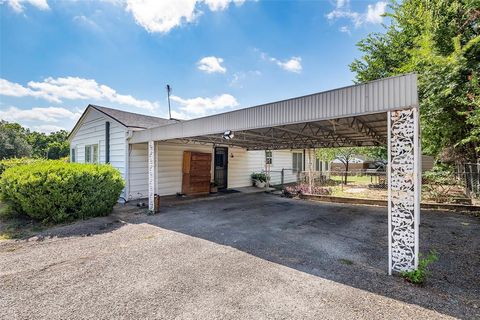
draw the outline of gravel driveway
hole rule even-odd
[[[134,213],[134,208],[121,208],[111,217],[93,219],[49,230],[40,236],[28,240],[0,242],[0,313],[4,319],[130,319],[134,318],[151,319],[399,319],[413,318],[422,319],[457,317],[474,319],[479,316],[479,219],[451,213],[427,212],[422,215],[421,251],[436,247],[441,256],[430,281],[424,288],[415,287],[396,277],[386,276],[386,210],[382,208],[315,203],[281,198],[266,194],[232,195],[224,198],[200,201],[164,208],[161,214],[150,216]]]

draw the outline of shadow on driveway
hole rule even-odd
[[[96,218],[46,230],[30,240],[40,241],[49,237],[88,236],[110,232],[129,224],[145,223],[235,248],[254,256],[316,276],[440,312],[444,314],[462,318],[480,318],[480,219],[449,212],[423,211],[421,216],[420,237],[420,251],[425,253],[432,249],[439,251],[440,259],[432,267],[432,273],[424,287],[417,287],[396,276],[388,276],[387,217],[386,208],[340,204],[330,204],[288,199],[268,194],[231,194],[227,196],[185,202],[163,207],[161,213],[153,216],[145,215],[143,210],[131,205],[117,207],[114,214],[108,217]]]
[[[266,194],[237,194],[221,199],[199,201],[162,208],[162,212],[154,216],[138,216],[130,222],[146,223],[235,248],[261,258],[314,275],[395,299],[414,304],[449,315],[464,318],[478,318],[480,314],[480,255],[480,219],[449,212],[422,211],[420,231],[420,251],[426,253],[431,249],[438,250],[441,259],[432,266],[432,274],[423,288],[407,283],[399,277],[388,276],[387,217],[386,208],[337,204],[327,204],[288,199]]]

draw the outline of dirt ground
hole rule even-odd
[[[149,217],[133,206],[120,207],[109,217],[92,219],[42,231],[37,236],[22,240],[0,241],[0,313],[7,319],[84,319],[88,318],[203,319],[354,319],[460,318],[473,319],[480,317],[480,218],[448,212],[422,211],[420,232],[420,249],[423,253],[435,248],[441,259],[432,266],[432,275],[423,288],[411,285],[399,277],[387,275],[387,217],[386,208],[320,203],[288,199],[266,194],[231,194],[226,196],[163,207],[161,213]]]

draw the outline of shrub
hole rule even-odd
[[[109,165],[104,165],[69,163],[53,160],[49,160],[13,167],[5,170],[0,181],[0,193],[4,201],[18,214],[24,214],[36,220],[44,222],[59,222],[90,217],[108,215],[117,201],[124,186],[124,182],[119,172]]]
[[[435,250],[431,250],[426,258],[421,258],[419,261],[418,268],[414,270],[410,271],[405,271],[400,274],[408,281],[415,284],[422,285],[425,281],[426,277],[431,273],[428,269],[428,266],[432,263],[438,260],[438,254]]]
[[[14,167],[21,165],[28,164],[41,161],[46,161],[42,159],[37,159],[24,157],[22,158],[13,158],[2,160],[0,162],[0,177],[6,169]]]

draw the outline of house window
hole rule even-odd
[[[303,153],[299,152],[293,152],[292,155],[292,167],[293,171],[303,171]]]
[[[72,163],[76,162],[76,152],[75,148],[72,148],[71,151],[71,161]]]
[[[98,149],[98,144],[92,144],[94,145],[89,145],[85,146],[85,163],[98,163],[98,154],[99,156]]]
[[[320,159],[316,158],[315,161],[315,167],[316,171],[317,171],[321,172],[322,170],[322,161]]]
[[[273,163],[273,156],[272,151],[268,150],[266,150],[265,153],[265,163],[268,165],[272,165]]]

